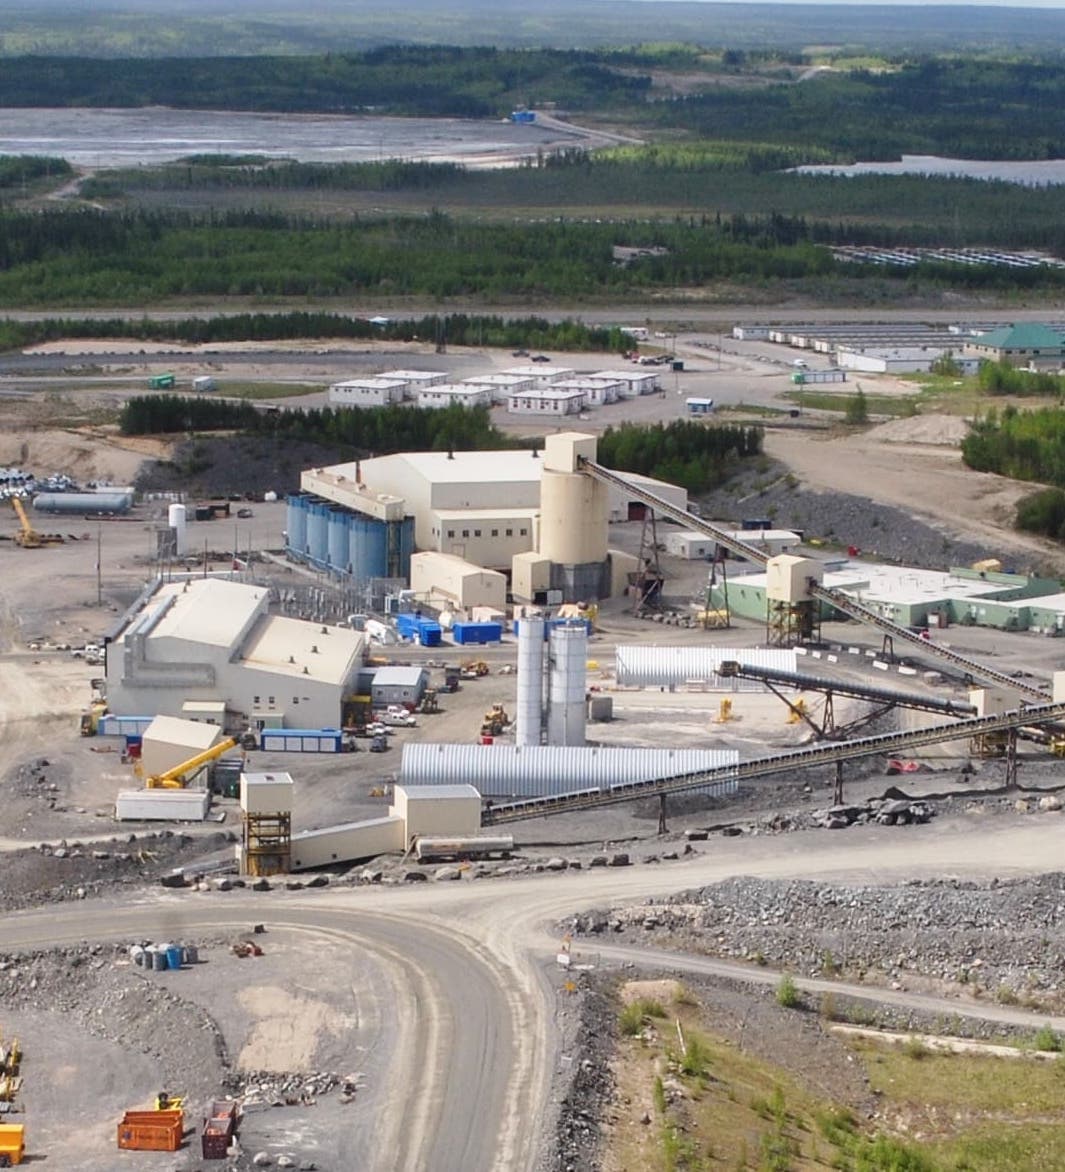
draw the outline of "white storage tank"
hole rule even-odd
[[[168,512],[168,525],[175,535],[175,548],[177,556],[183,556],[187,551],[187,513],[186,506],[180,502],[169,505]]]
[[[518,648],[516,718],[515,740],[518,745],[539,745],[541,741],[543,698],[543,679],[545,640],[545,624],[543,618],[521,618],[518,627]]]
[[[547,733],[547,744],[554,746],[581,746],[585,744],[586,701],[587,628],[583,621],[558,625],[551,629],[549,649],[550,673]]]

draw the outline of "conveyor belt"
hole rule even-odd
[[[589,790],[486,807],[482,814],[482,825],[494,825],[526,818],[619,804],[636,799],[670,794],[724,781],[760,778],[799,769],[914,749],[922,746],[1056,721],[1065,717],[1065,703],[1051,703],[983,717],[977,717],[923,729],[888,733],[840,743],[823,744],[784,754],[748,760],[741,763],[690,774],[613,786],[604,790]]]
[[[804,689],[858,698],[876,703],[891,704],[910,709],[959,716],[975,715],[976,708],[968,703],[852,683],[837,679],[740,663],[735,661],[722,661],[717,674],[726,677],[743,678],[790,686],[798,690]]]
[[[1051,699],[1042,689],[963,656],[886,619],[838,590],[816,585],[810,588],[811,597],[824,602],[859,622],[879,630],[896,640],[913,645],[922,655],[950,664],[975,681],[982,681],[1015,691],[1044,703]],[[766,566],[770,557],[762,550],[736,537],[724,529],[672,504],[664,498],[629,480],[625,476],[584,458],[580,458],[580,468],[596,479],[618,488],[627,494],[651,506],[659,514],[714,539],[718,544],[760,566]]]

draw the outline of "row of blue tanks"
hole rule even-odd
[[[310,494],[294,494],[287,497],[286,552],[296,559],[325,570],[359,579],[391,577],[409,578],[411,555],[414,551],[414,518],[409,516],[398,522],[387,522],[354,512]]]

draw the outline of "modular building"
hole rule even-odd
[[[405,823],[402,817],[392,815],[367,821],[340,825],[296,833],[291,836],[291,869],[295,872],[363,859],[369,859],[382,854],[403,851],[406,845],[404,838]]]
[[[406,396],[408,384],[403,378],[375,378],[347,380],[331,384],[328,390],[328,401],[331,406],[364,407],[385,406],[402,402]]]
[[[685,401],[688,414],[692,416],[710,415],[714,410],[715,404],[714,398],[700,397],[688,397]]]
[[[445,408],[451,406],[460,406],[469,409],[483,406],[490,407],[493,402],[492,389],[481,385],[441,383],[418,389],[417,404],[422,408]]]
[[[500,373],[532,380],[532,386],[539,388],[548,387],[560,379],[570,378],[575,376],[577,372],[571,368],[555,367],[549,363],[537,364],[529,364],[507,368]]]
[[[390,813],[404,818],[407,844],[415,837],[424,835],[473,836],[479,834],[482,802],[480,793],[473,785],[465,784],[435,786],[399,785],[394,786],[393,802]]]
[[[587,377],[616,381],[621,384],[620,396],[624,398],[633,398],[659,391],[661,387],[661,375],[658,370],[606,370],[597,372]]]
[[[413,394],[423,389],[438,385],[447,383],[448,379],[447,372],[410,369],[384,371],[379,377],[390,380],[403,381],[406,385],[408,394]]]
[[[601,406],[616,402],[621,396],[623,384],[617,379],[586,377],[558,380],[550,389],[554,391],[579,391],[583,393],[588,406]]]
[[[507,411],[511,414],[553,415],[560,416],[579,414],[585,407],[587,400],[587,392],[580,390],[558,390],[553,387],[511,394],[507,400]]]
[[[118,821],[178,821],[201,822],[206,819],[210,806],[210,792],[205,789],[132,789],[119,791],[116,799],[115,816]]]
[[[429,670],[415,666],[390,665],[379,668],[375,673],[371,691],[373,708],[385,708],[389,705],[401,705],[413,708],[420,702],[429,682]]]
[[[506,604],[507,582],[505,575],[449,554],[433,552],[414,554],[411,560],[411,588],[419,599],[423,598],[431,604],[445,604],[448,608],[468,611],[475,607],[487,607],[503,610]]]
[[[351,693],[364,657],[364,635],[354,630],[271,615],[267,589],[211,577],[177,583],[160,583],[119,622],[107,649],[107,691],[110,708],[119,713],[153,713],[179,717],[188,698],[225,703],[237,727],[256,726],[266,721],[306,729],[340,726],[343,697]]]
[[[263,727],[259,734],[259,745],[263,752],[338,753],[342,751],[343,738],[340,728],[307,729]]]

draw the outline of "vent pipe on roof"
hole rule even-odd
[[[455,458],[453,450],[449,448],[447,456],[448,460],[454,460]]]
[[[533,459],[538,459],[538,451],[534,447],[531,451],[531,455]]]
[[[362,485],[361,470],[361,461],[355,461],[355,478],[356,484],[360,486]]]
[[[319,649],[318,649],[317,645],[312,645],[311,649],[311,653],[315,653],[315,654],[319,653]]]

